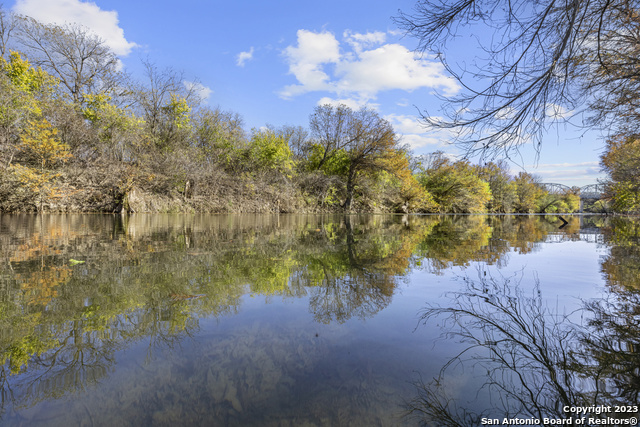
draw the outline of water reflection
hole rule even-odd
[[[442,216],[416,217],[386,216],[238,216],[133,215],[128,217],[105,215],[0,215],[0,342],[2,409],[19,410],[103,383],[119,370],[117,353],[143,345],[147,362],[162,352],[190,345],[189,337],[206,334],[201,322],[234,317],[242,312],[247,296],[264,300],[267,304],[287,299],[304,301],[316,323],[338,327],[354,319],[371,319],[391,305],[398,289],[412,272],[420,270],[440,276],[452,267],[468,267],[476,263],[504,267],[512,255],[538,252],[546,241],[578,241],[585,226],[583,218],[571,217],[566,227],[555,217]],[[322,360],[338,347],[322,347],[323,338],[301,331],[283,341],[271,328],[253,326],[242,333],[217,337],[198,360],[189,360],[184,371],[207,382],[199,388],[215,405],[207,404],[214,419],[241,420],[274,404],[270,397],[275,391],[300,396],[327,393],[313,386],[321,374],[337,368]],[[320,407],[335,405],[337,423],[355,406],[374,413],[375,402],[390,401],[394,396],[384,372],[376,372],[370,361],[342,361],[343,373],[325,383],[349,393],[339,405],[332,395],[305,409],[322,419]],[[185,413],[167,409],[167,400],[180,401],[176,390],[183,390],[186,397],[195,384],[174,384],[157,398],[157,417],[178,422]],[[149,368],[155,377],[166,375],[159,367]],[[120,396],[120,405],[133,399]],[[610,226],[593,222],[589,227]]]
[[[444,306],[428,305],[420,317],[424,324],[439,322],[444,331],[443,337],[462,343],[461,351],[443,366],[438,376],[429,381],[416,381],[417,396],[408,404],[407,417],[423,426],[475,426],[483,424],[503,424],[504,418],[520,420],[509,425],[541,422],[545,419],[556,420],[553,424],[571,424],[594,425],[611,424],[634,425],[629,419],[638,416],[640,385],[640,296],[635,289],[612,287],[604,298],[585,301],[577,312],[562,313],[557,306],[550,308],[542,297],[537,279],[529,279],[533,286],[523,285],[524,272],[517,276],[494,278],[484,270],[475,281],[465,276],[463,290],[450,294],[452,304]],[[463,396],[456,394],[454,385],[460,372],[465,369],[476,372],[477,384]],[[566,408],[602,407],[623,407],[624,412],[578,414]]]
[[[631,288],[640,291],[640,220],[636,219],[634,220],[626,218],[613,218],[607,227],[602,228],[607,243],[611,246],[611,251],[604,259],[602,263],[602,269],[607,281],[610,285],[622,290]]]
[[[626,404],[639,405],[640,383],[640,295],[636,289],[617,290],[603,299],[590,301],[585,304],[585,308],[592,315],[588,322],[588,333],[584,334],[582,341],[590,363],[592,376],[599,381],[597,390],[598,394],[619,405]]]
[[[451,306],[428,306],[420,317],[424,323],[437,319],[442,323],[446,338],[463,342],[463,349],[442,368],[438,377],[427,383],[421,381],[417,383],[418,396],[409,406],[410,414],[424,425],[451,426],[480,426],[482,418],[559,419],[572,418],[574,414],[564,412],[562,408],[568,406],[588,406],[595,403],[579,390],[579,384],[586,379],[586,373],[576,358],[579,354],[580,328],[563,315],[551,311],[544,303],[537,284],[533,287],[531,295],[520,287],[521,276],[493,278],[484,271],[477,280],[463,278],[466,285],[462,291],[451,294]],[[465,368],[480,371],[480,381],[477,391],[478,401],[471,408],[464,405],[467,400],[450,394],[449,387],[450,376],[455,376],[454,371]],[[495,400],[481,398],[487,396],[497,396]]]

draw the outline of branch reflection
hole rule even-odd
[[[353,318],[365,319],[374,316],[390,304],[396,292],[411,271],[421,269],[438,275],[454,266],[467,266],[477,262],[501,266],[507,264],[510,251],[522,253],[534,251],[551,236],[558,240],[579,238],[580,222],[574,217],[560,233],[554,217],[417,216],[268,216],[262,215],[206,216],[136,215],[128,216],[92,215],[0,216],[0,359],[3,363],[0,378],[3,402],[13,401],[15,407],[28,407],[41,400],[60,397],[99,383],[115,369],[117,352],[143,342],[149,361],[159,349],[173,348],[199,332],[201,319],[229,317],[238,313],[245,295],[264,297],[267,304],[276,298],[306,299],[313,318],[319,323],[343,323]],[[78,264],[70,264],[70,259],[85,261]]]
[[[522,282],[524,273],[517,276],[494,278],[482,271],[477,280],[464,278],[465,286],[462,291],[451,294],[451,306],[428,306],[421,315],[422,323],[442,322],[445,338],[461,342],[461,350],[443,366],[438,376],[429,382],[416,381],[417,397],[408,404],[408,417],[428,426],[478,426],[484,420],[505,419],[542,420],[546,418],[572,423],[583,416],[567,411],[567,407],[638,405],[639,382],[640,298],[635,292],[612,293],[605,299],[585,302],[580,312],[563,314],[549,308],[543,300],[537,278],[527,291]],[[482,378],[473,391],[466,390],[465,396],[476,395],[476,400],[465,406],[466,399],[452,392],[451,382],[462,369],[470,369]],[[604,418],[627,418],[634,414],[588,414],[599,425]],[[582,324],[575,321],[580,318],[589,319]]]

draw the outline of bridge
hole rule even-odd
[[[552,183],[541,183],[539,185],[551,194],[555,194],[562,195],[570,193],[579,195],[580,199],[580,207],[579,211],[583,212],[583,205],[585,200],[594,201],[604,198],[605,194],[605,184],[591,184],[581,187],[570,187],[564,184]]]
[[[578,194],[581,199],[600,199],[604,198],[605,188],[604,184],[592,184],[581,187],[570,187],[564,184],[552,183],[542,183],[539,185],[552,194],[564,194],[571,193]]]

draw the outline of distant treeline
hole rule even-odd
[[[0,212],[30,211],[175,212],[320,212],[324,211],[477,213],[484,212],[575,212],[579,207],[577,188],[558,195],[547,192],[536,177],[524,172],[512,177],[505,162],[488,163],[478,166],[465,161],[452,161],[439,152],[423,157],[413,157],[388,122],[371,109],[353,110],[345,106],[318,106],[310,115],[309,127],[271,126],[246,131],[240,114],[204,105],[198,94],[198,84],[186,84],[182,74],[145,61],[143,81],[135,80],[122,70],[117,58],[102,40],[81,26],[46,25],[32,19],[0,10]]]

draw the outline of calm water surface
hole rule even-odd
[[[481,417],[568,418],[563,405],[637,405],[640,386],[640,223],[629,219],[568,216],[568,226],[554,216],[183,216],[138,214],[126,217],[106,215],[0,215],[0,380],[2,384],[0,424],[13,426],[96,425],[330,426],[479,425]]]

